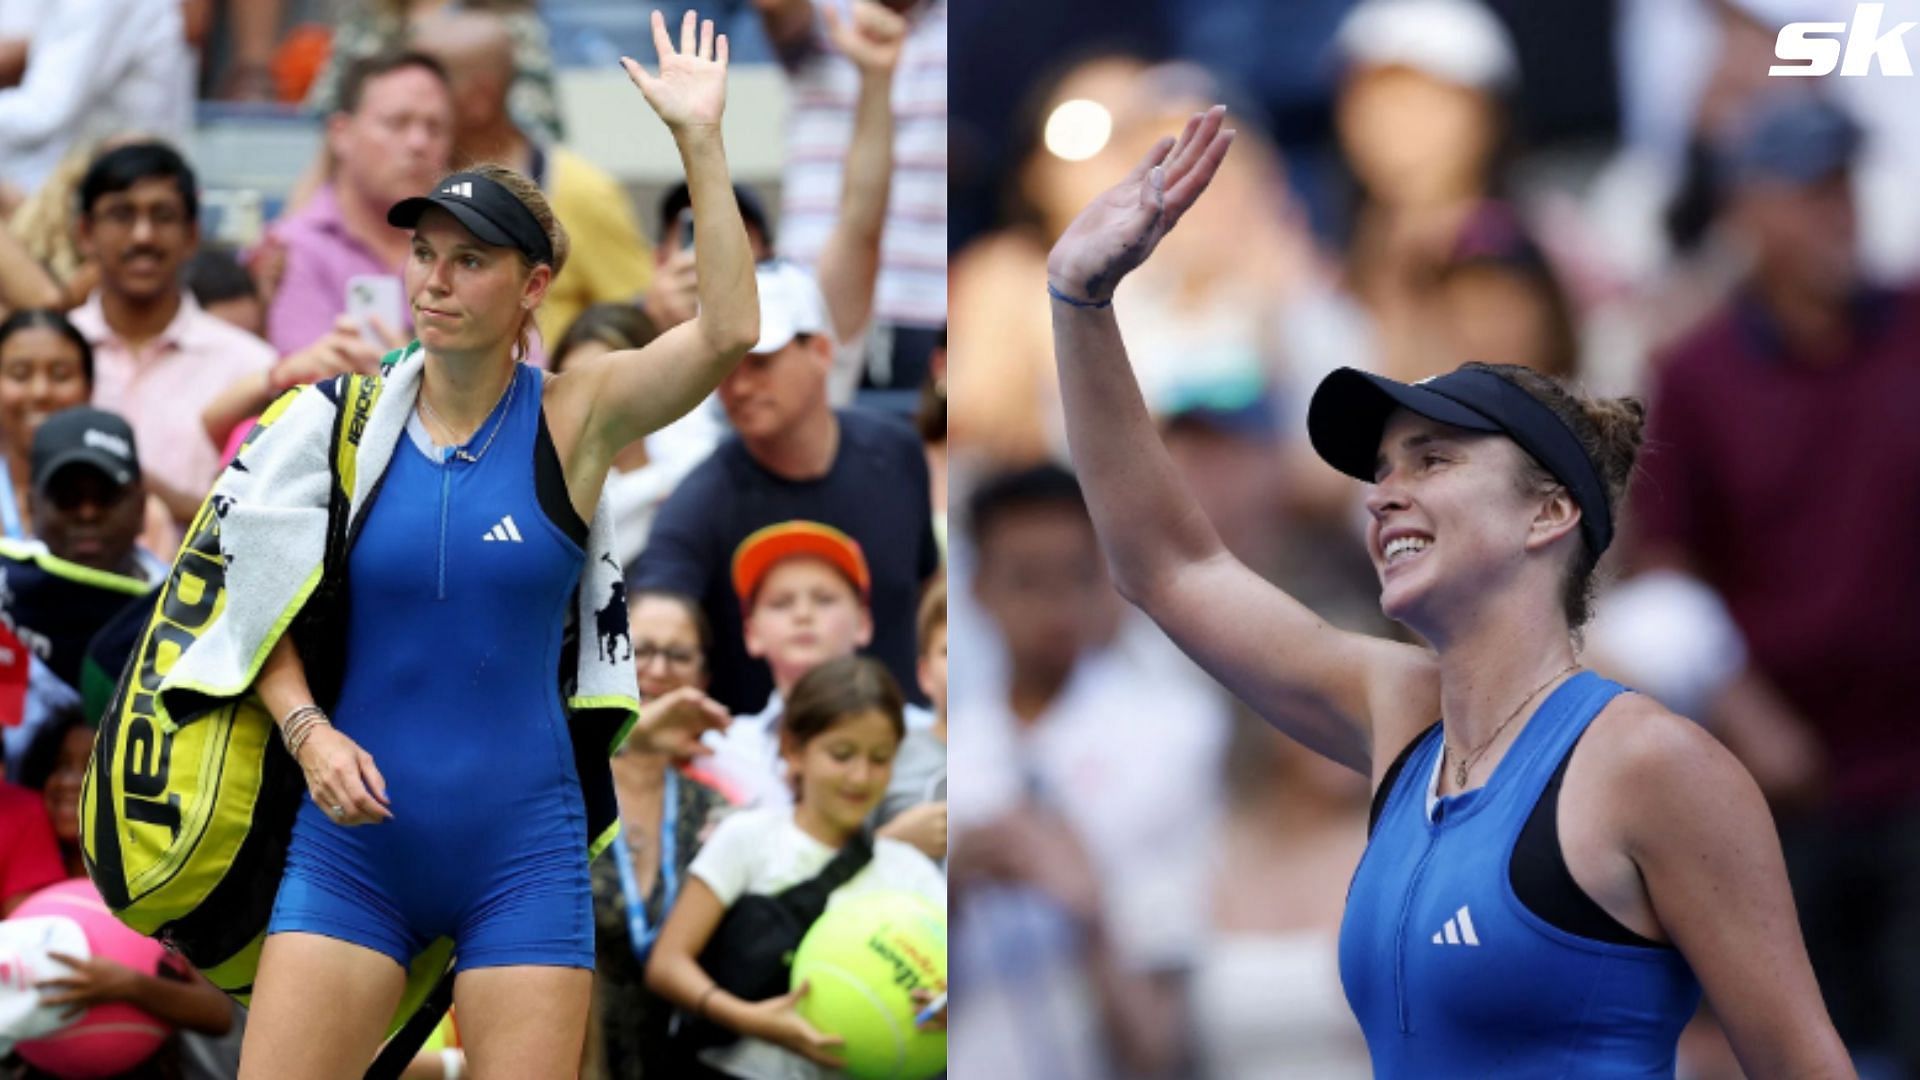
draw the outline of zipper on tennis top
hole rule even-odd
[[[1411,1028],[1406,987],[1408,929],[1412,906],[1426,868],[1437,846],[1439,835],[1437,827],[1439,820],[1429,823],[1423,822],[1427,836],[1427,845],[1409,880],[1403,899],[1396,942],[1395,987],[1397,1017],[1400,1034],[1411,1034]],[[1443,820],[1446,811],[1443,801],[1437,809]]]
[[[451,472],[454,464],[453,451],[449,448],[441,448],[442,457],[440,463],[441,482],[437,574],[437,600],[446,600],[447,524],[449,505]]]

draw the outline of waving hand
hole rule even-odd
[[[1124,180],[1098,197],[1072,223],[1056,243],[1048,261],[1050,284],[1068,298],[1098,304],[1108,301],[1121,278],[1144,261],[1201,194],[1216,173],[1234,137],[1233,130],[1221,130],[1225,106],[1215,106],[1191,118],[1178,141],[1163,138]]]

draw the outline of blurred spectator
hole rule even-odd
[[[226,24],[228,42],[231,50],[214,95],[225,100],[248,101],[273,101],[279,99],[273,69],[277,44],[280,40],[285,0],[228,0],[219,5]],[[204,6],[211,7],[211,0],[199,0]]]
[[[850,656],[873,642],[874,624],[869,605],[874,581],[860,545],[841,531],[812,521],[793,520],[762,528],[744,540],[731,558],[732,584],[743,618],[747,654],[768,664],[775,686],[764,707],[752,715],[738,715],[724,733],[710,733],[704,741],[714,752],[700,767],[740,801],[757,805],[787,805],[792,796],[780,763],[778,725],[793,689],[809,672],[829,660]],[[934,716],[909,704],[904,717],[909,732],[931,728]]]
[[[143,501],[133,432],[120,417],[91,408],[77,407],[51,416],[34,439],[34,504],[43,542],[0,545],[0,640],[21,657],[30,652],[47,663],[55,675],[77,691],[85,648],[98,630],[164,576],[167,567],[137,544]]]
[[[871,369],[880,385],[916,387],[924,374],[935,331],[946,323],[947,91],[947,0],[886,0],[886,7],[906,17],[906,36],[891,97],[898,130],[891,144],[894,163],[874,306],[878,323]],[[827,278],[828,241],[838,219],[858,204],[841,197],[843,168],[850,168],[864,63],[825,15],[843,10],[806,0],[755,0],[772,46],[790,76],[791,95],[785,171],[782,180],[782,255],[818,269]],[[857,21],[859,3],[844,9]]]
[[[207,440],[199,422],[200,409],[229,382],[272,365],[275,353],[265,342],[205,313],[180,283],[180,270],[198,244],[198,193],[193,170],[175,150],[152,141],[112,149],[95,162],[81,182],[79,234],[83,246],[101,269],[101,287],[71,318],[92,345],[95,359],[94,405],[124,415],[139,438],[143,479],[179,524],[191,520],[219,467],[217,448]]]
[[[695,317],[697,275],[692,237],[690,192],[683,181],[669,189],[658,206],[658,242],[654,247],[654,269],[651,283],[639,306],[655,333]],[[756,264],[771,260],[773,234],[760,198],[747,186],[735,182],[734,192]]]
[[[8,540],[24,540],[34,534],[33,515],[31,452],[35,433],[47,417],[62,410],[87,403],[92,393],[94,376],[92,348],[85,338],[63,315],[43,308],[16,311],[0,323],[0,441],[4,441],[5,465],[0,470],[0,529]]]
[[[141,973],[105,956],[84,957],[63,964],[71,970],[37,984],[44,1002],[84,1010],[99,1003],[122,1002],[135,1006],[166,1026],[172,1036],[131,1075],[161,1077],[181,1076],[182,1036],[225,1036],[235,1024],[237,1013],[234,1003],[176,952],[169,951],[154,974]],[[86,877],[79,832],[79,801],[92,752],[95,732],[75,709],[63,710],[39,731],[22,764],[22,783],[39,792],[65,862],[65,877]]]
[[[1518,364],[1560,379],[1576,375],[1578,344],[1572,306],[1551,265],[1513,210],[1504,204],[1487,203],[1473,209],[1462,224],[1445,259],[1439,264],[1434,286],[1440,323],[1447,335],[1444,348],[1455,363],[1474,361]]]
[[[953,418],[957,442],[967,454],[1001,464],[1030,464],[1063,448],[1044,263],[1052,242],[1086,203],[1124,174],[1159,137],[1176,133],[1190,114],[1218,99],[1222,90],[1201,69],[1185,64],[1146,66],[1134,58],[1102,54],[1078,62],[1036,93],[1024,115],[1014,224],[979,239],[955,257],[953,271],[956,371],[961,382]],[[1235,115],[1238,144],[1208,192],[1165,243],[1169,260],[1129,289],[1121,321],[1148,406],[1157,413],[1201,401],[1245,404],[1279,383],[1306,386],[1326,367],[1358,361],[1356,331],[1340,324],[1341,312],[1327,310],[1333,286],[1299,210],[1289,202],[1281,160],[1250,118]]]
[[[601,1078],[671,1076],[668,1028],[672,1007],[645,986],[645,967],[660,928],[677,897],[690,864],[726,800],[718,791],[679,771],[671,756],[630,745],[614,755],[613,773],[621,824],[612,849],[592,867],[596,927],[595,1008],[600,1036]],[[676,691],[705,688],[709,632],[695,602],[688,598],[648,592],[629,599],[629,625],[643,706],[651,710]]]
[[[1831,759],[1830,800],[1820,812],[1783,818],[1783,840],[1810,953],[1836,1027],[1856,1051],[1892,1052],[1909,1073],[1920,1073],[1920,1032],[1898,1018],[1920,1015],[1920,912],[1894,898],[1920,890],[1920,751],[1905,717],[1920,685],[1912,657],[1920,646],[1920,578],[1868,553],[1905,551],[1920,543],[1920,517],[1889,507],[1888,492],[1920,484],[1920,449],[1906,406],[1920,395],[1920,290],[1875,290],[1857,274],[1849,174],[1858,143],[1858,130],[1842,112],[1817,100],[1797,95],[1767,102],[1721,148],[1729,188],[1728,223],[1752,254],[1752,269],[1727,307],[1671,349],[1656,374],[1637,518],[1643,564],[1687,567],[1722,594],[1757,667],[1812,725]]]
[[[538,140],[517,126],[507,104],[514,77],[514,40],[506,17],[495,13],[443,10],[416,20],[411,34],[416,47],[445,65],[454,104],[454,166],[480,162],[501,163],[533,179],[543,190],[572,240],[566,273],[556,278],[538,312],[538,327],[545,342],[554,343],[585,308],[599,302],[629,303],[639,298],[651,278],[650,249],[641,235],[630,198],[611,175],[559,144]]]
[[[1025,803],[957,834],[950,869],[953,933],[950,938],[951,982],[964,987],[965,1001],[949,1034],[949,1074],[994,1077],[998,1080],[1106,1080],[1111,1077],[1181,1075],[1185,1016],[1179,988],[1124,964],[1104,915],[1103,887],[1081,838],[1057,811]]]
[[[850,139],[836,163],[837,209],[811,272],[789,263],[797,271],[812,274],[823,299],[824,325],[830,334],[832,363],[828,381],[829,401],[837,407],[852,402],[866,365],[877,278],[881,267],[882,233],[889,196],[889,177],[896,173],[893,143],[894,117],[888,96],[906,32],[906,21],[872,0],[855,0],[847,15],[829,19],[829,35],[859,72]],[[695,275],[689,205],[684,184],[671,190],[661,205],[661,244],[655,281],[643,304],[650,319],[663,328],[692,317]],[[773,239],[757,197],[740,185],[735,186],[756,258],[765,258]]]
[[[944,579],[936,578],[923,597],[917,621],[917,640],[919,644],[919,685],[933,704],[933,723],[923,731],[909,730],[894,761],[893,779],[876,815],[876,824],[884,825],[915,806],[928,803],[946,802],[947,676],[946,590]],[[939,857],[944,858],[944,845]]]
[[[795,789],[792,808],[767,806],[734,814],[725,819],[695,858],[686,887],[668,919],[648,966],[648,985],[686,1012],[744,1037],[700,1054],[700,1062],[725,1076],[825,1080],[835,1047],[793,1007],[805,988],[759,1001],[745,1001],[718,986],[698,961],[727,910],[745,895],[773,895],[820,875],[848,845],[864,843],[863,824],[882,798],[904,729],[900,691],[882,665],[866,658],[846,657],[818,666],[795,686],[780,731],[781,754]],[[833,890],[827,902],[883,888],[914,893],[945,910],[946,880],[924,855],[905,844],[882,836],[872,839],[870,854],[845,883]],[[672,1075],[704,1075],[694,1066]]]
[[[1512,43],[1500,21],[1474,0],[1366,0],[1348,17],[1336,39],[1346,66],[1337,103],[1338,138],[1358,188],[1346,268],[1348,286],[1370,317],[1376,349],[1370,369],[1408,381],[1454,369],[1452,354],[1430,347],[1441,326],[1432,280],[1479,201],[1500,191],[1504,148],[1510,137],[1504,95],[1512,90],[1519,73]]]
[[[386,213],[398,201],[424,193],[449,169],[453,142],[454,113],[446,74],[438,62],[420,53],[382,53],[359,60],[347,72],[340,89],[340,108],[327,118],[326,145],[333,163],[332,179],[318,189],[305,207],[269,229],[269,243],[284,249],[285,267],[267,308],[268,338],[281,356],[294,353],[322,338],[347,309],[349,281],[358,276],[390,277],[401,297],[398,326],[385,326],[387,332],[410,333],[412,322],[400,278],[412,233],[388,224]]]
[[[930,495],[937,537],[943,553],[946,549],[948,514],[946,333],[944,327],[939,331],[922,388],[914,419],[925,447],[931,483]]]
[[[912,684],[915,665],[913,619],[919,593],[940,563],[932,528],[926,459],[913,429],[894,419],[853,409],[836,412],[828,403],[826,383],[833,352],[825,304],[808,274],[790,264],[773,263],[758,268],[761,339],[720,386],[719,396],[737,433],[690,473],[662,507],[633,574],[635,587],[665,589],[698,597],[714,628],[713,695],[735,713],[752,713],[764,707],[774,686],[767,668],[746,653],[740,604],[728,575],[729,561],[745,539],[763,526],[795,519],[818,521],[848,534],[866,554],[872,573],[873,654],[904,684]]]
[[[1143,618],[1124,618],[1120,598],[1112,589],[1079,486],[1069,472],[1048,465],[988,478],[968,499],[967,526],[977,557],[972,590],[998,633],[1004,656],[987,678],[969,676],[967,694],[953,709],[967,738],[949,746],[951,770],[966,778],[953,809],[956,837],[1005,817],[1059,815],[1083,844],[1097,879],[1101,927],[1112,948],[1112,966],[1139,986],[1147,1016],[1128,1037],[1153,1045],[1146,1058],[1179,1057],[1186,976],[1205,937],[1206,851],[1196,838],[1211,829],[1220,809],[1216,782],[1227,732],[1226,700],[1166,659],[1172,647]],[[991,922],[962,933],[1005,933]],[[956,954],[987,947],[955,943]],[[958,837],[954,873],[960,874]]]
[[[1366,1045],[1343,991],[1338,968],[1338,938],[1347,887],[1366,843],[1368,786],[1365,778],[1299,745],[1248,713],[1237,721],[1226,770],[1227,813],[1209,844],[1213,878],[1209,927],[1192,978],[1190,1008],[1201,1074],[1211,1080],[1261,1080],[1266,1077],[1365,1078],[1372,1074]]]
[[[67,878],[59,847],[48,818],[43,799],[38,791],[0,780],[0,918],[7,916],[33,892]]]
[[[671,424],[630,445],[614,459],[604,487],[616,525],[614,551],[623,568],[631,570],[647,542],[656,513],[681,480],[714,450],[727,431],[711,398]],[[658,334],[641,309],[622,303],[599,303],[580,312],[555,344],[549,369],[558,375],[568,366],[610,351],[641,348]]]
[[[162,138],[183,139],[192,128],[194,62],[185,39],[179,0],[63,0],[57,4],[30,0],[8,0],[0,5],[0,38],[26,39],[25,68],[17,86],[0,90],[0,182],[29,195],[43,183],[72,145],[127,130],[141,130]]]
[[[351,70],[356,63],[403,47],[415,23],[437,12],[467,10],[499,13],[513,37],[514,78],[507,100],[515,126],[546,145],[556,143],[564,137],[546,28],[535,10],[534,0],[353,0],[350,11],[334,25],[332,43],[326,64],[314,80],[306,105],[319,113],[352,112]]]
[[[221,248],[201,248],[188,262],[184,271],[185,283],[200,307],[208,313],[256,337],[265,338],[265,311],[253,278],[230,250]]]

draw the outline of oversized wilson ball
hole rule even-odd
[[[939,993],[947,987],[946,919],[943,910],[916,894],[886,890],[849,897],[832,905],[810,929],[796,952],[792,970],[793,987],[806,980],[810,988],[797,1009],[818,1030],[845,1038],[846,1072],[857,1080],[927,1080],[945,1070],[947,1041],[943,1032],[918,1032],[914,1026],[915,1005],[910,994],[917,988]]]

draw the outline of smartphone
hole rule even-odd
[[[373,320],[376,316],[389,330],[397,333],[404,329],[403,314],[403,283],[399,277],[391,275],[355,275],[349,278],[346,288],[346,313],[359,328],[362,334],[371,344],[384,351],[388,346],[374,328]]]
[[[204,238],[207,242],[243,250],[250,249],[260,243],[264,230],[264,210],[261,192],[251,189],[210,189],[201,195]]]
[[[680,215],[679,223],[680,245],[681,249],[690,251],[694,249],[695,243],[695,229],[694,214],[690,208]]]

